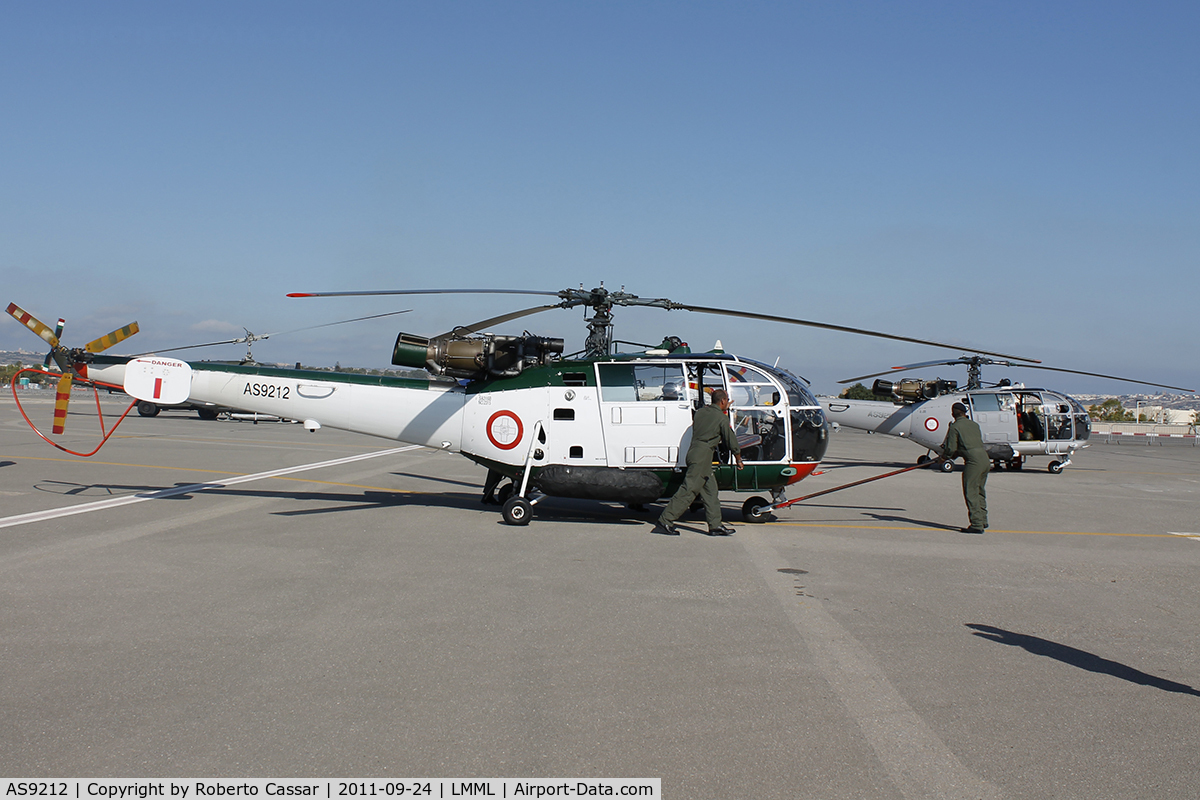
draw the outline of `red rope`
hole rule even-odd
[[[797,503],[831,493],[878,480],[940,463],[939,459],[932,459],[923,463],[890,472],[821,491],[788,501],[773,507],[774,510],[785,508]]]
[[[18,376],[26,372],[30,372],[45,375],[57,379],[63,376],[58,373],[54,373],[41,369],[31,367],[20,370],[13,375],[11,386],[14,398],[19,411],[31,429],[42,439],[54,447],[69,454],[81,457],[89,457],[95,454],[105,444],[121,423],[137,404],[135,398],[109,431],[105,431],[103,415],[101,409],[97,386],[121,390],[122,386],[94,381],[78,381],[83,385],[91,388],[94,393],[102,438],[96,448],[86,454],[72,450],[57,443],[48,438],[32,421],[24,409],[17,391],[18,381]]]

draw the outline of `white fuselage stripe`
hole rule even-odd
[[[306,471],[345,464],[377,457],[419,449],[423,445],[411,445],[337,459],[301,465],[220,480],[174,487],[157,491],[108,499],[90,503],[8,517],[0,519],[0,528],[43,521],[151,500],[163,499],[179,495],[213,489]]]

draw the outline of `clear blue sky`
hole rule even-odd
[[[49,323],[64,315],[67,343],[80,344],[136,318],[143,329],[125,352],[268,332],[408,307],[403,317],[283,337],[255,345],[259,360],[386,367],[397,330],[427,335],[542,301],[538,297],[286,300],[289,291],[456,287],[555,289],[600,283],[647,296],[860,326],[1041,358],[1046,364],[1198,387],[1196,279],[1200,248],[1200,6],[1195,3],[204,2],[0,2],[0,302],[15,301]],[[959,352],[682,312],[627,309],[617,313],[618,337],[649,342],[674,333],[705,350],[719,337],[728,350],[784,364],[831,392],[840,378]],[[984,374],[1080,392],[1137,390],[1129,385],[1012,369]],[[582,346],[581,311],[554,311],[511,324]],[[0,322],[0,349],[39,349],[40,342],[12,321]],[[237,358],[242,348],[228,345],[188,357]]]

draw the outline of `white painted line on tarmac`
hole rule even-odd
[[[214,489],[328,467],[419,449],[423,445],[410,445],[403,447],[390,449],[330,460],[219,480],[174,487],[157,491],[107,499],[95,502],[14,516],[0,518],[0,528],[44,521],[152,500],[170,498],[178,495]]]
[[[1188,532],[1180,532],[1168,531],[1167,533],[1175,536],[1179,536],[1191,539],[1195,541],[1200,541],[1200,533]]]
[[[797,600],[791,579],[779,579],[789,565],[761,535],[747,527],[740,528],[737,538],[777,598],[781,608],[797,632],[796,645],[806,650],[876,755],[904,800],[1000,800],[1003,792],[967,767],[889,680],[878,659],[828,612],[821,600]]]

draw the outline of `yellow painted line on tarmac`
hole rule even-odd
[[[766,524],[772,526],[875,530],[933,531],[958,532],[957,529],[909,526],[858,525],[848,524],[834,524],[791,522],[772,522]],[[987,533],[1027,534],[1034,535],[1095,536],[1118,537],[1153,538],[1179,538],[1174,534],[1099,532],[1010,530],[988,528]]]

